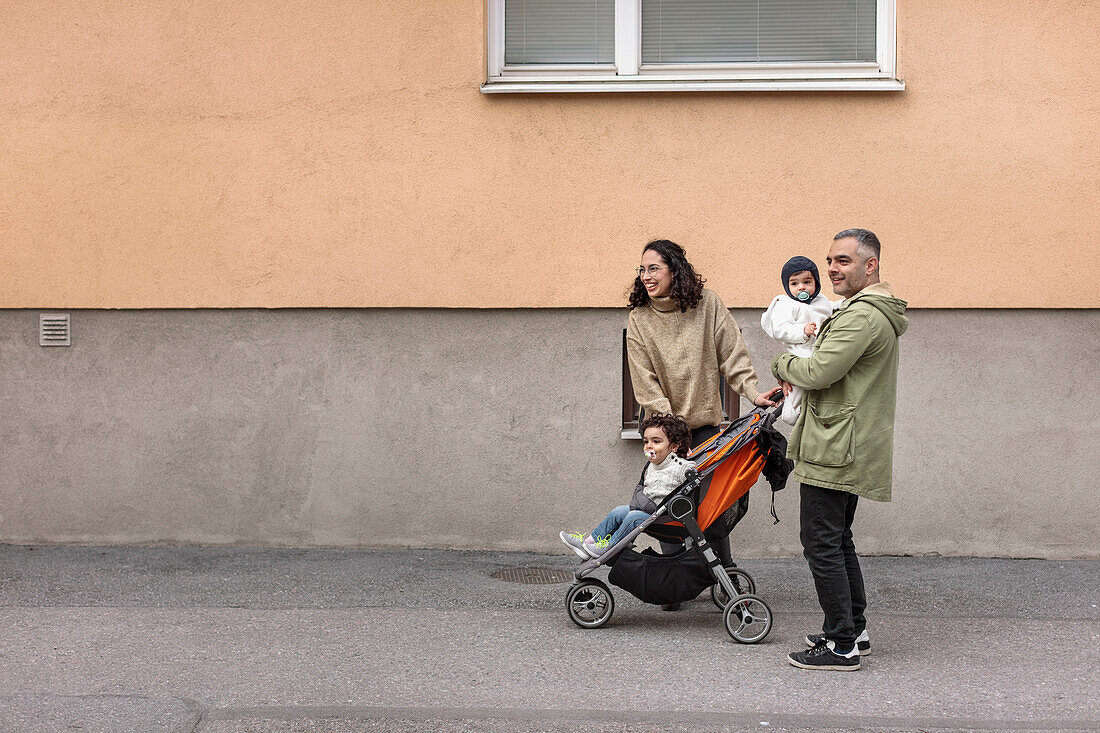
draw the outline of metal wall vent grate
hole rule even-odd
[[[39,341],[40,346],[71,346],[70,314],[44,313],[40,315]]]
[[[523,584],[553,584],[565,582],[571,578],[571,574],[555,569],[531,567],[520,567],[518,568],[507,568],[499,570],[491,574],[491,578]]]

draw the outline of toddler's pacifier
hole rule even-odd
[[[645,449],[644,452],[647,457],[647,458],[651,460],[655,458],[656,454],[653,450],[649,449]]]
[[[809,300],[811,295],[809,291],[802,290],[797,295],[797,300],[804,302]]]

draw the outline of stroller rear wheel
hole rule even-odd
[[[726,630],[735,641],[746,644],[753,644],[762,641],[770,632],[772,625],[772,614],[770,609],[764,601],[757,596],[749,594],[743,594],[733,599],[725,608],[724,619]]]
[[[731,581],[740,594],[756,594],[756,584],[752,575],[738,567],[730,567],[724,568]],[[731,599],[720,584],[716,583],[711,588],[711,597],[713,602],[720,610],[724,610]]]
[[[577,625],[583,628],[599,628],[606,624],[614,612],[614,599],[608,587],[599,580],[591,579],[586,579],[572,586],[567,594],[566,601],[567,611],[571,620]]]

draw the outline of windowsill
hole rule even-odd
[[[633,427],[629,428],[622,428],[620,434],[620,438],[624,440],[642,440],[642,435],[637,427]],[[719,426],[719,428],[724,430],[731,422],[725,419]]]
[[[901,91],[905,89],[905,83],[901,79],[887,78],[863,79],[807,79],[675,80],[635,78],[631,80],[604,80],[582,79],[548,81],[544,80],[537,81],[518,78],[495,77],[480,86],[481,93],[552,93],[669,92],[756,91]]]

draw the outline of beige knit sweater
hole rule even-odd
[[[681,415],[691,428],[721,423],[722,417],[719,378],[720,373],[738,394],[753,402],[759,394],[757,387],[758,378],[738,326],[716,293],[705,288],[697,307],[682,313],[671,298],[651,298],[649,305],[635,308],[629,314],[627,328],[627,346],[629,366],[635,397],[648,414],[661,413]]]

